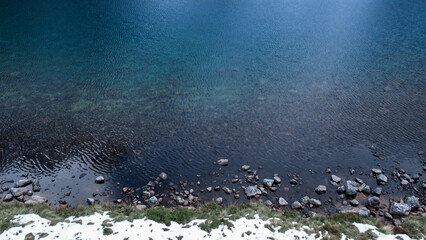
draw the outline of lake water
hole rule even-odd
[[[105,175],[109,190],[117,192],[116,182],[134,188],[143,185],[163,171],[169,174],[169,181],[195,181],[198,173],[204,178],[202,188],[214,184],[216,175],[233,176],[242,165],[263,166],[261,178],[277,173],[286,178],[288,173],[303,176],[305,185],[296,187],[297,192],[312,192],[312,186],[329,179],[322,174],[327,167],[349,177],[349,167],[365,173],[378,164],[391,170],[397,165],[412,173],[421,172],[423,158],[416,153],[425,150],[426,104],[426,3],[422,1],[369,0],[321,1],[253,0],[245,1],[199,0],[175,1],[81,1],[20,1],[2,0],[0,4],[0,177],[17,179],[24,173],[41,180],[46,192],[59,198],[71,188],[83,196],[81,201],[77,195],[73,202],[80,203],[100,186],[91,184],[94,176]],[[221,170],[212,163],[221,158],[228,158],[231,165]],[[368,149],[374,143],[382,160],[373,156]],[[87,182],[78,186],[78,176],[83,173],[88,174]]]

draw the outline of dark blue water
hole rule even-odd
[[[426,72],[426,3],[422,1],[369,0],[321,1],[93,1],[17,1],[1,0],[0,5],[0,173],[5,178],[28,173],[37,178],[47,177],[45,184],[56,191],[63,191],[71,176],[87,173],[91,176],[104,174],[110,183],[121,182],[133,187],[142,185],[162,171],[168,172],[170,181],[195,178],[196,173],[209,177],[217,167],[211,163],[221,158],[229,158],[231,163],[225,176],[245,164],[264,167],[265,177],[275,172],[285,177],[288,173],[306,174],[306,182],[317,183],[322,177],[309,174],[308,170],[319,172],[328,167],[346,172],[348,167],[364,169],[367,173],[372,164],[392,165],[397,160],[407,169],[415,172],[421,169],[422,159],[416,152],[425,150],[426,104],[425,92]],[[374,142],[383,161],[362,152]],[[209,184],[214,181],[206,177],[204,181]],[[55,184],[50,183],[50,178],[57,178]]]

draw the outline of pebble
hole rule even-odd
[[[164,181],[166,180],[168,176],[165,172],[161,172],[159,175],[159,178]]]
[[[95,202],[96,201],[92,198],[88,198],[87,201],[89,205],[93,205]]]
[[[228,166],[229,161],[227,160],[229,159],[221,159],[217,161],[217,164],[220,166]]]
[[[100,184],[104,183],[105,180],[103,176],[98,176],[97,178],[96,176],[95,183]]]
[[[318,185],[315,189],[315,192],[319,194],[325,193],[326,191],[326,186],[322,185]]]
[[[409,184],[409,182],[408,181],[404,179],[404,180],[401,181],[401,185],[404,186],[408,186]]]
[[[300,209],[302,206],[300,202],[298,201],[296,201],[292,203],[291,206],[292,209]]]
[[[377,179],[377,181],[379,185],[383,185],[387,183],[388,179],[384,174],[379,174],[376,179]]]
[[[320,207],[322,205],[321,201],[313,198],[311,198],[310,200],[309,198],[309,203],[313,205],[315,207]]]
[[[288,204],[288,203],[284,198],[280,197],[278,200],[279,207],[280,206],[287,206]]]
[[[349,171],[352,176],[355,172],[355,170],[354,169],[350,169]]]
[[[341,178],[335,175],[331,175],[331,181],[336,183],[340,183],[341,182]]]

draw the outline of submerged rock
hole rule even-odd
[[[92,198],[88,198],[87,201],[87,202],[89,205],[93,205],[95,202],[96,201]]]
[[[228,159],[221,159],[217,161],[217,164],[221,166],[227,166],[229,162]]]
[[[217,197],[219,198],[216,198],[215,202],[216,200],[216,203],[221,204],[223,203],[223,198],[221,197]]]
[[[359,214],[360,216],[365,217],[369,216],[370,212],[370,210],[364,207],[360,209]]]
[[[380,199],[377,197],[369,197],[367,200],[367,205],[371,207],[375,208],[379,206],[380,206]]]
[[[382,173],[382,170],[377,168],[373,168],[372,170],[371,168],[371,172],[374,174],[378,175]]]
[[[337,189],[337,193],[339,194],[341,194],[345,193],[345,187],[343,184],[341,187],[340,185]]]
[[[244,171],[248,171],[251,167],[248,165],[244,165],[240,168]]]
[[[292,209],[300,209],[302,206],[300,202],[298,201],[296,201],[292,203],[291,206]]]
[[[371,194],[371,189],[369,185],[365,185],[362,189],[362,191],[361,189],[362,193],[367,194]]]
[[[309,198],[309,203],[313,205],[315,207],[320,207],[322,205],[321,201],[313,198],[311,198],[310,200]]]
[[[269,200],[266,200],[265,203],[266,206],[270,207],[274,204]]]
[[[359,204],[359,202],[355,199],[353,199],[349,201],[349,204],[353,206],[358,206]]]
[[[159,204],[157,197],[153,196],[152,197],[148,199],[148,204],[151,206],[155,206]]]
[[[222,190],[227,194],[231,194],[232,192],[232,190],[227,187],[222,187]]]
[[[410,206],[404,203],[393,202],[390,207],[390,214],[394,215],[403,216],[407,216],[411,210]]]
[[[13,200],[13,195],[9,193],[10,194],[6,194],[3,199],[4,202],[8,202]]]
[[[274,183],[276,184],[280,184],[281,182],[281,178],[277,176],[274,176],[273,179],[274,179]]]
[[[382,194],[382,188],[381,187],[377,187],[373,190],[373,194],[378,196]]]
[[[253,186],[248,186],[247,188],[246,186],[245,192],[246,196],[250,198],[253,197],[255,197],[257,195],[261,195],[262,193],[257,187]]]

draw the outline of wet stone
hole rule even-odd
[[[404,186],[408,186],[409,184],[409,182],[408,181],[404,179],[404,180],[401,181],[401,185]]]
[[[88,198],[87,201],[87,202],[89,205],[93,205],[95,202],[96,201],[92,198]]]
[[[246,171],[250,169],[251,167],[248,165],[244,165],[240,168],[244,171]]]
[[[104,183],[105,181],[104,177],[102,176],[98,176],[97,178],[96,176],[95,183],[100,184]]]
[[[150,206],[155,206],[159,204],[159,202],[157,198],[158,197],[152,196],[153,197],[149,198],[148,203]]]
[[[361,193],[368,194],[366,195],[371,194],[371,187],[369,185],[365,185],[362,189],[361,191],[363,192]]]
[[[222,190],[227,194],[231,194],[232,192],[232,190],[227,187],[223,187]]]
[[[393,218],[391,214],[387,212],[384,212],[384,217],[387,219],[392,220]]]
[[[341,187],[340,185],[337,189],[337,193],[341,194],[345,193],[346,189],[345,191],[345,187],[343,184]]]
[[[220,166],[227,166],[229,162],[228,159],[221,159],[217,161],[217,164]]]
[[[26,187],[21,187],[23,188],[12,188],[10,189],[10,193],[16,198],[25,194],[30,190]]]
[[[13,195],[9,193],[10,194],[6,194],[3,199],[4,202],[8,202],[13,200]]]
[[[316,193],[321,194],[326,192],[326,186],[322,185],[320,185],[316,187],[315,190]]]
[[[272,186],[274,182],[274,180],[272,179],[264,179],[263,182],[264,185],[268,187],[272,187]]]
[[[302,206],[300,202],[296,201],[292,203],[291,206],[292,209],[300,209]]]
[[[15,185],[15,187],[20,188],[20,187],[24,187],[31,184],[32,182],[32,180],[28,179],[22,179],[18,181]]]
[[[369,216],[370,212],[371,211],[366,208],[364,207],[360,209],[359,214],[360,216],[365,217]]]
[[[9,189],[9,187],[5,186],[4,185],[1,189],[3,190],[1,191],[8,191]]]
[[[232,179],[231,181],[232,183],[236,183],[240,180],[236,179]]]
[[[281,178],[277,176],[274,176],[273,179],[274,179],[274,183],[276,184],[280,184],[281,182]]]
[[[382,173],[382,170],[377,168],[373,168],[372,170],[371,168],[371,172],[374,174],[378,175]]]
[[[363,184],[365,182],[363,180],[359,178],[355,178],[355,181],[360,184]]]
[[[215,202],[219,204],[222,204],[223,202],[223,198],[221,197],[217,197],[219,198],[216,198]]]
[[[335,175],[331,175],[331,181],[336,183],[340,183],[341,182],[341,178]]]
[[[32,204],[45,203],[49,201],[45,198],[37,195],[33,195],[32,197],[31,195],[31,198],[25,201],[25,204]]]
[[[166,173],[162,172],[159,174],[159,178],[164,181],[166,180],[168,176],[167,175]]]
[[[373,195],[374,195],[378,196],[382,194],[382,190],[383,191],[381,187],[376,187],[373,191]]]
[[[405,202],[411,209],[411,211],[417,211],[420,207],[420,205],[419,198],[418,198],[414,196],[409,196],[411,197],[407,197]]]
[[[313,205],[315,207],[320,207],[322,205],[321,201],[317,199],[311,198],[309,201],[309,203]]]
[[[288,203],[284,198],[280,197],[278,200],[279,207],[280,206],[287,206],[288,204]]]
[[[404,203],[393,202],[390,207],[390,214],[394,215],[403,216],[407,216],[411,210],[410,206]]]
[[[253,197],[255,197],[257,195],[261,195],[262,193],[257,187],[253,186],[248,186],[247,188],[246,186],[245,192],[246,196],[250,198]]]
[[[353,206],[358,206],[359,204],[359,202],[355,199],[353,199],[349,201],[349,204]]]
[[[346,180],[345,187],[345,191],[346,195],[351,196],[352,196],[356,195],[359,188],[359,184],[353,181],[348,180],[347,182]]]
[[[299,184],[298,183],[296,179],[292,179],[288,182],[290,182],[290,184],[295,185]]]
[[[236,199],[240,199],[240,195],[239,194],[235,194],[234,197]]]
[[[387,183],[388,179],[384,174],[379,174],[376,179],[377,179],[377,181],[379,185],[383,185]]]
[[[266,206],[270,207],[274,204],[269,200],[266,200],[265,203]]]
[[[57,202],[59,202],[59,204],[63,205],[67,204],[66,200],[62,199],[61,199]]]
[[[213,189],[216,191],[220,191],[220,186],[217,186]]]
[[[212,192],[213,188],[212,190],[212,187],[207,187],[206,190],[208,192]]]

